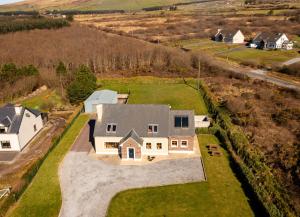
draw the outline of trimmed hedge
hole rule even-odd
[[[244,133],[236,126],[232,124],[230,114],[215,101],[214,100],[208,88],[201,83],[200,86],[200,92],[215,122],[214,126],[209,130],[218,137],[219,140],[223,143],[233,159],[237,164],[242,174],[252,188],[252,190],[271,217],[295,217],[296,215],[295,211],[292,206],[288,194],[283,187],[278,182],[271,172],[271,169],[264,163],[265,161],[263,154],[253,147],[250,144]]]
[[[40,167],[44,161],[51,152],[59,143],[68,130],[79,116],[81,114],[82,108],[74,117],[71,122],[67,125],[63,132],[60,134],[58,138],[55,138],[52,145],[44,156],[37,160],[26,172],[23,176],[22,179],[22,184],[20,188],[16,189],[7,197],[4,200],[0,205],[0,216],[3,217],[5,216],[8,210],[14,203],[18,201],[18,200],[29,185],[38,171]]]

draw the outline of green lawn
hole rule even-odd
[[[64,102],[61,96],[57,94],[55,90],[47,90],[38,95],[27,99],[23,101],[22,102],[21,104],[30,108],[32,108],[44,111],[44,112],[48,112],[50,107],[55,106],[55,107],[59,107],[63,105],[64,103]]]
[[[231,169],[227,153],[222,148],[223,156],[219,157],[213,157],[209,155],[205,146],[207,143],[218,143],[217,139],[211,135],[199,135],[199,140],[208,179],[208,182],[194,183],[188,184],[130,190],[122,192],[115,196],[111,202],[108,212],[108,217],[133,217],[131,216],[146,217],[162,216],[171,217],[241,217],[250,217],[255,215],[250,207],[248,200],[243,191],[240,183]]]
[[[65,135],[61,141],[53,150],[45,160],[29,187],[27,188],[14,209],[9,213],[8,217],[51,217],[58,216],[59,211],[61,206],[61,195],[59,182],[58,175],[58,168],[60,163],[72,144],[82,128],[89,118],[87,115],[81,115],[77,119],[72,126]]]
[[[117,91],[120,93],[127,93],[130,91],[129,103],[136,104],[167,104],[171,105],[173,109],[194,109],[196,114],[208,114],[204,101],[194,88],[189,87],[183,83],[182,79],[173,78],[173,79],[164,78],[144,77],[134,77],[136,78],[112,79],[104,79],[98,80],[98,83],[102,85],[101,89],[112,89]]]

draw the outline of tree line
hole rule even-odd
[[[0,34],[3,34],[11,32],[22,31],[36,29],[55,29],[64,27],[70,25],[68,21],[65,19],[56,19],[41,17],[36,18],[34,17],[29,17],[31,18],[17,19],[6,19],[0,20]]]
[[[23,77],[33,76],[37,76],[39,75],[39,71],[38,70],[35,66],[31,65],[24,66],[20,67],[18,67],[13,63],[6,63],[8,64],[4,64],[1,68],[0,75],[0,82],[7,82],[11,84],[15,83],[17,80]]]

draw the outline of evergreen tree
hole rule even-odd
[[[60,61],[56,68],[56,74],[59,76],[61,89],[61,96],[63,96],[64,86],[64,80],[66,79],[64,79],[67,74],[67,70],[66,67],[62,61]]]
[[[95,76],[87,66],[83,65],[81,65],[77,70],[75,73],[75,77],[68,87],[67,90],[68,97],[71,103],[76,103],[81,102],[87,98],[90,94],[92,94],[97,87],[96,80],[97,80]]]

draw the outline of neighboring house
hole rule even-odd
[[[231,30],[233,31],[228,30],[218,29],[218,31],[216,35],[214,37],[215,41],[230,43],[236,44],[243,43],[245,38],[243,34],[240,30]]]
[[[103,104],[114,104],[118,103],[118,95],[116,91],[108,90],[99,90],[101,91],[96,91],[91,94],[84,102],[85,113],[95,113],[96,111],[96,105]]]
[[[95,125],[94,136],[95,149],[97,154],[108,154],[119,155],[121,159],[140,159],[144,156],[167,155],[170,153],[193,153],[194,149],[194,139],[195,133],[194,112],[190,110],[171,110],[168,105],[155,105],[133,104],[118,104],[114,105],[105,104],[97,106],[97,113],[98,117]]]
[[[210,121],[208,116],[204,115],[198,115],[194,117],[195,121],[195,128],[206,128],[210,126]]]
[[[293,49],[293,43],[289,41],[289,40],[286,34],[282,33],[277,33],[261,32],[263,33],[260,33],[253,39],[252,43],[256,44],[258,49],[285,49],[289,50]]]
[[[31,109],[17,105],[8,104],[0,108],[0,151],[21,151],[36,134],[41,130],[43,126],[43,122],[41,113],[37,110]]]

